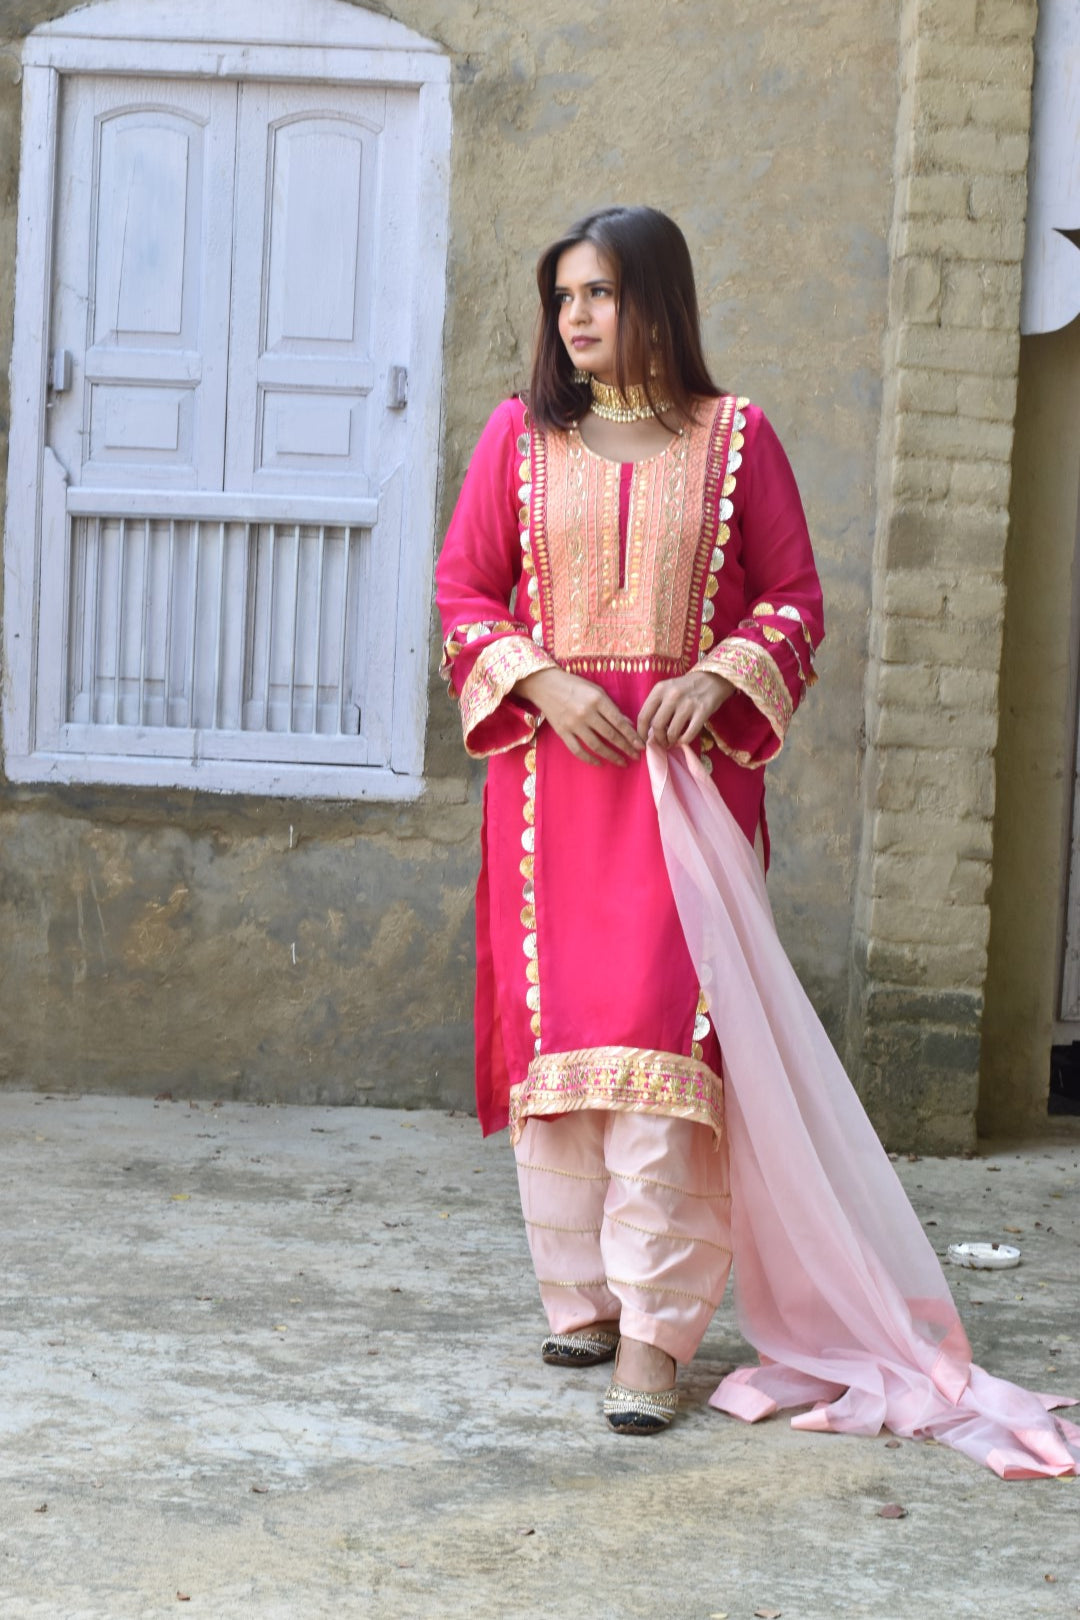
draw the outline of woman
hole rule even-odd
[[[612,1426],[640,1431],[662,1426],[674,1410],[674,1362],[690,1360],[723,1292],[730,1261],[720,1053],[684,941],[667,877],[644,754],[645,743],[695,745],[748,839],[766,849],[762,765],[778,751],[822,634],[821,599],[803,512],[787,460],[762,412],[717,390],[702,357],[692,265],[682,233],[662,213],[643,208],[608,210],[583,221],[540,258],[541,321],[528,409],[512,399],[495,411],[475,452],[437,570],[451,687],[460,700],[467,749],[490,757],[478,921],[477,1079],[484,1130],[512,1123],[529,1238],[552,1333],[542,1348],[546,1360],[575,1365],[613,1355],[620,1324],[619,1385],[606,1406]]]
[[[843,1075],[778,1071],[765,1087],[756,1080],[795,1029],[818,1027],[783,957],[763,976],[752,967],[778,948],[757,883],[768,856],[762,766],[779,751],[823,633],[820,589],[797,487],[780,444],[761,410],[716,389],[703,358],[690,253],[675,223],[650,208],[611,208],[584,218],[539,258],[540,321],[528,405],[508,399],[493,414],[474,453],[436,571],[448,674],[470,754],[489,757],[477,914],[477,1105],[484,1132],[510,1125],[531,1252],[551,1332],[541,1347],[545,1362],[577,1367],[618,1357],[603,1413],[617,1432],[656,1433],[675,1415],[677,1363],[690,1361],[722,1296],[736,1247],[744,1330],[763,1353],[763,1367],[727,1378],[713,1402],[746,1418],[813,1399],[812,1425],[942,1433],[955,1423],[962,1334],[935,1260]],[[881,1209],[915,1235],[913,1274],[882,1282],[874,1230]],[[823,1086],[852,1144],[854,1192],[834,1192],[836,1142],[814,1125]],[[784,1223],[794,1207],[814,1249],[804,1264]],[[841,1367],[820,1352],[821,1337],[859,1340]],[[908,1404],[877,1400],[881,1387],[927,1383]],[[1034,1471],[1070,1472],[1074,1460],[1060,1447]],[[788,986],[779,1013],[771,1004],[775,983]]]

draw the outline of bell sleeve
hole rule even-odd
[[[792,716],[806,688],[816,681],[812,657],[824,634],[822,595],[802,504],[792,469],[772,426],[763,413],[750,406],[740,468],[736,513],[742,540],[744,614],[734,630],[699,659],[697,667],[726,677],[736,689],[707,724],[717,746],[744,766],[761,767],[779,753]]]
[[[466,751],[474,757],[488,757],[530,741],[541,720],[533,705],[511,694],[516,682],[539,669],[556,667],[556,661],[534,638],[527,614],[518,614],[515,605],[522,573],[521,533],[528,526],[531,477],[530,448],[522,404],[508,399],[494,411],[474,451],[436,568],[437,599],[444,637],[442,670],[452,696],[459,704]]]

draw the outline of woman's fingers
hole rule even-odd
[[[644,741],[648,740],[651,725],[663,699],[663,688],[666,683],[658,683],[651,691],[645,700],[639,713],[637,724],[637,734],[640,740]]]
[[[575,757],[592,764],[611,763],[623,766],[641,753],[643,744],[632,724],[608,695],[594,683],[556,669],[531,678],[528,694]]]
[[[624,767],[628,762],[630,756],[624,751],[620,751],[617,745],[607,742],[593,731],[585,736],[582,757],[593,763],[605,761]]]
[[[708,717],[708,709],[705,703],[700,700],[693,702],[683,700],[677,705],[667,727],[668,746],[672,747],[684,742],[690,742],[698,735]]]
[[[678,689],[676,682],[666,682],[657,687],[646,701],[639,718],[639,734],[665,748],[671,745],[676,735],[684,730],[693,707]]]
[[[596,718],[593,722],[594,730],[601,725],[605,728],[600,734],[627,758],[633,760],[642,750],[643,744],[637,732],[629,720],[605,694]]]
[[[694,708],[692,701],[681,688],[678,680],[660,683],[647,700],[639,717],[639,736],[658,743],[662,746],[669,746],[673,730],[679,728],[680,723],[684,723]]]
[[[603,690],[582,680],[569,713],[562,716],[564,727],[588,753],[578,753],[578,757],[598,756],[603,760],[623,765],[637,757],[643,746],[630,722]]]
[[[664,748],[671,748],[684,741],[692,741],[700,730],[705,716],[698,717],[696,711],[692,709],[688,712],[683,705],[679,705],[672,713],[668,721],[654,722],[652,730],[652,740]]]
[[[698,735],[702,729],[707,716],[703,712],[695,711],[684,721],[679,721],[678,717],[668,730],[668,747],[674,747],[686,742],[692,742]]]
[[[583,726],[577,730],[556,726],[556,731],[569,750],[579,759],[586,763],[597,765],[607,762],[624,767],[628,761],[627,754],[618,751],[614,745],[608,742],[594,729]]]
[[[574,731],[575,739],[584,750],[577,756],[597,762],[596,758],[624,766],[641,752],[642,745],[628,722],[616,711],[617,719],[611,719],[607,714],[598,714],[589,719],[584,719]]]
[[[696,739],[711,714],[731,692],[730,682],[709,672],[691,671],[685,676],[658,683],[646,699],[638,717],[638,735],[667,749]]]

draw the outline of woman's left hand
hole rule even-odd
[[[653,742],[665,749],[692,742],[698,735],[707,721],[734,691],[733,684],[721,675],[702,670],[692,670],[685,675],[659,682],[647,697],[638,717],[637,731],[643,742]]]

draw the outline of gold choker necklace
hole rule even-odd
[[[672,401],[659,399],[651,406],[642,385],[632,385],[624,392],[613,385],[604,383],[590,376],[592,411],[598,418],[618,423],[628,423],[650,419],[672,408]]]

